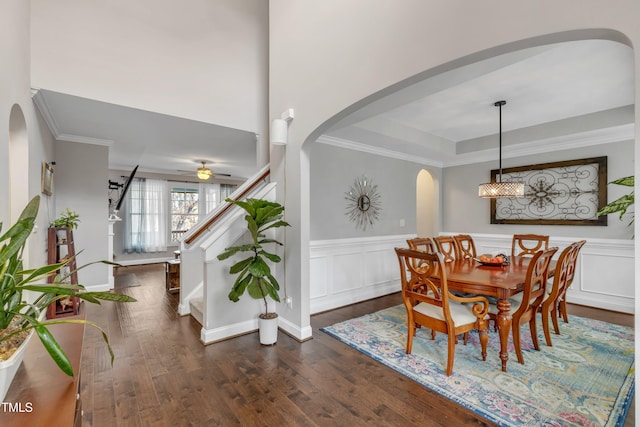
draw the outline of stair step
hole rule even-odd
[[[190,313],[192,317],[202,325],[203,323],[203,298],[201,297],[199,298],[194,298],[189,301],[190,309]]]

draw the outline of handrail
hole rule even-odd
[[[234,204],[225,201],[226,204],[219,212],[197,228],[196,230],[185,239],[185,243],[188,245],[192,243],[205,232],[208,228],[219,220]],[[260,182],[270,175],[270,168],[268,168],[256,178],[238,195],[233,199],[236,201],[240,200],[256,187]]]

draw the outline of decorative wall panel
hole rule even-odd
[[[518,198],[500,198],[491,200],[491,224],[533,224],[556,225],[607,225],[607,215],[598,217],[597,211],[607,204],[607,156],[594,158],[548,163],[503,169],[502,182],[523,182],[525,186],[525,196]],[[492,181],[497,180],[498,170],[491,170]]]

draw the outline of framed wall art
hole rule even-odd
[[[51,196],[53,192],[53,175],[54,171],[52,165],[46,162],[42,162],[41,183],[41,192],[47,196]]]
[[[523,182],[525,186],[525,197],[491,199],[491,224],[581,225],[590,225],[603,226],[607,225],[607,216],[597,216],[598,210],[607,204],[607,156],[508,168],[503,169],[502,182]],[[496,181],[498,169],[491,171],[491,180]]]

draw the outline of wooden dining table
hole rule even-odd
[[[470,258],[444,263],[446,270],[449,290],[493,297],[497,297],[497,324],[500,341],[500,357],[502,365],[502,371],[506,371],[508,356],[508,341],[512,323],[510,298],[523,291],[528,267],[531,257],[517,257],[511,257],[509,264],[501,266],[486,266]],[[555,261],[549,267],[549,277],[553,276]],[[439,277],[439,271],[435,270],[434,277]]]

